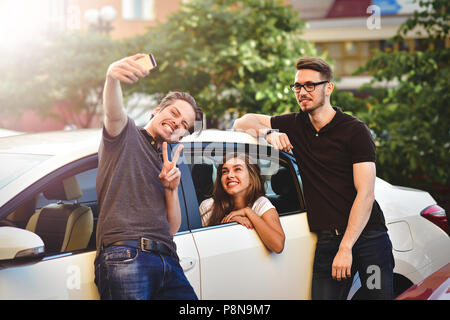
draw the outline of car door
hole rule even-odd
[[[81,205],[89,207],[94,215],[92,233],[85,248],[63,252],[46,252],[43,258],[24,261],[20,260],[0,261],[0,299],[98,299],[99,295],[94,280],[94,262],[96,254],[95,236],[97,216],[98,216],[96,191],[97,155],[95,155],[72,163],[56,170],[52,174],[37,182],[14,199],[13,206],[1,211],[0,218],[9,217],[12,221],[20,215],[28,219],[37,211],[45,206],[52,205],[52,201],[45,198],[45,190],[57,180],[73,177],[77,180],[83,195],[78,201]],[[188,226],[186,216],[186,209],[181,184],[179,190],[179,196],[182,215],[182,223],[179,231],[174,238],[181,264],[188,279],[199,297],[200,295],[200,276],[198,256],[192,235],[188,231]],[[18,227],[25,228],[28,221],[19,222],[22,220],[17,218]],[[25,207],[29,213],[23,214]]]
[[[236,223],[223,224],[215,226],[202,226],[198,207],[201,201],[211,196],[211,185],[215,179],[217,167],[224,153],[230,151],[230,146],[222,144],[203,144],[199,153],[199,146],[185,144],[185,152],[192,174],[192,187],[188,189],[186,181],[184,190],[186,199],[198,199],[188,204],[188,215],[193,237],[200,257],[201,299],[310,299],[313,260],[316,238],[309,230],[301,189],[301,182],[293,157],[275,152],[257,150],[257,157],[262,173],[266,177],[267,189],[266,196],[272,201],[279,213],[282,226],[286,236],[285,247],[282,253],[276,254],[269,251],[263,244],[255,230],[250,230]],[[232,145],[231,149],[251,152],[252,146]],[[281,194],[280,184],[290,184],[289,194]]]
[[[87,207],[92,211],[93,225],[89,226],[90,235],[84,235],[86,238],[84,247],[63,252],[51,251],[46,250],[44,256],[38,259],[26,260],[15,259],[8,261],[3,261],[0,265],[0,299],[98,299],[97,289],[93,281],[95,252],[95,224],[97,213],[97,202],[95,188],[95,179],[97,171],[97,155],[76,161],[56,170],[49,175],[36,182],[13,199],[7,207],[3,207],[1,213],[19,228],[28,230],[31,218],[43,208],[55,206],[58,201],[47,199],[45,195],[47,190],[57,182],[70,178],[75,179],[80,188],[82,195],[78,200],[81,206]],[[53,229],[50,223],[50,232],[57,232],[59,227],[56,223]]]

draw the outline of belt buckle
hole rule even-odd
[[[141,251],[150,252],[150,250],[146,248],[145,242],[147,242],[148,245],[150,241],[150,239],[142,237],[140,239],[140,247]]]

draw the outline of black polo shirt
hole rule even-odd
[[[299,169],[302,176],[303,188],[308,214],[308,221],[311,231],[330,230],[334,229],[345,230],[347,225],[349,216],[356,194],[353,178],[353,164],[360,162],[376,162],[376,148],[370,132],[366,125],[355,117],[344,113],[338,108],[334,108],[336,113],[332,120],[317,132],[306,113],[301,112],[271,117],[271,127],[287,134],[294,148],[293,152],[299,165]],[[374,229],[385,225],[383,212],[375,200],[372,210],[366,229]]]

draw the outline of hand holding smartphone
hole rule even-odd
[[[151,54],[149,54],[135,61],[136,62],[138,63],[149,71],[155,68],[157,65],[156,61],[153,55]]]
[[[132,84],[137,82],[139,78],[143,78],[148,75],[149,72],[157,66],[156,61],[152,54],[137,54],[132,56],[126,57],[120,60],[116,61],[109,66],[107,73],[107,77],[108,77],[127,83]]]

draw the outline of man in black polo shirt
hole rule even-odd
[[[286,151],[292,149],[301,171],[310,230],[318,235],[314,264],[312,290],[312,299],[346,299],[355,274],[358,270],[365,297],[372,299],[393,299],[393,275],[394,261],[392,253],[392,245],[389,239],[382,210],[374,198],[374,190],[376,174],[375,162],[376,158],[374,141],[366,125],[355,117],[345,114],[338,108],[330,106],[330,97],[334,87],[332,81],[333,73],[330,67],[324,60],[317,58],[302,58],[297,61],[296,68],[295,83],[291,86],[300,107],[300,112],[271,117],[263,115],[248,114],[237,120],[234,125],[235,129],[249,132],[255,136],[265,137],[275,148]]]

